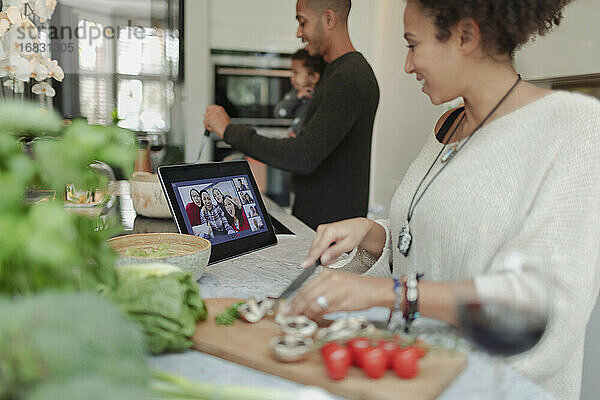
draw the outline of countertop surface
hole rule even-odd
[[[301,271],[300,264],[307,252],[314,236],[314,231],[292,216],[287,214],[275,203],[265,198],[265,204],[272,215],[295,233],[295,236],[278,236],[278,245],[208,266],[198,285],[203,298],[223,297],[246,298],[251,296],[262,298],[268,295],[278,295]],[[195,381],[206,381],[215,383],[266,386],[289,390],[293,398],[338,398],[319,389],[309,388],[303,385],[195,351],[188,352],[150,357],[151,365],[158,369],[184,376]],[[486,355],[464,346],[463,350],[467,351],[469,360],[467,368],[446,390],[439,398],[443,400],[493,398],[492,385],[495,373],[492,360]],[[136,217],[126,186],[119,194],[118,208],[126,231],[138,233],[153,232],[178,232],[173,221]],[[504,376],[503,398],[518,399],[552,399],[553,397],[531,381],[521,376],[504,364],[500,364],[501,372]],[[372,318],[382,318],[382,310],[373,309],[363,313]],[[445,338],[443,333],[436,340],[454,340],[454,338]]]

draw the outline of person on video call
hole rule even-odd
[[[276,105],[274,113],[277,118],[291,118],[293,121],[288,134],[289,137],[297,137],[297,133],[300,132],[305,121],[306,113],[310,101],[314,95],[314,91],[319,81],[326,64],[321,56],[311,56],[306,49],[300,49],[291,55],[291,68],[292,74],[290,78],[293,89],[284,96],[284,98]]]
[[[192,227],[196,226],[201,224],[200,211],[202,206],[202,202],[200,192],[195,189],[190,189],[190,198],[192,202],[187,204],[185,209],[189,220]]]
[[[261,136],[253,129],[247,126],[232,124],[230,118],[222,107],[216,105],[208,106],[205,115],[205,128],[215,133],[233,147],[258,160],[291,173],[296,195],[292,213],[314,230],[319,224],[367,215],[368,207],[372,130],[379,99],[379,89],[375,75],[365,58],[353,47],[348,32],[348,17],[351,6],[351,0],[298,0],[296,6],[296,18],[299,24],[297,37],[307,44],[305,48],[311,56],[321,56],[328,63],[306,112],[305,124],[296,138],[274,139]]]
[[[234,200],[231,196],[227,195],[224,199],[225,215],[228,221],[230,226],[237,232],[238,232],[250,229],[250,225],[249,224],[246,216],[242,208],[236,205]]]
[[[230,225],[222,209],[218,206],[214,206],[208,191],[202,190],[200,193],[202,201],[202,206],[200,214],[200,220],[201,224],[207,224],[211,227],[213,235],[226,235],[235,233],[234,229]]]

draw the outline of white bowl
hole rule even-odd
[[[158,218],[171,218],[171,214],[157,174],[152,174],[145,172],[135,172],[130,180],[130,190],[134,208],[137,214],[145,217]]]

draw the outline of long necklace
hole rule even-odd
[[[444,145],[429,168],[427,172],[420,182],[411,200],[405,224],[400,231],[398,243],[397,247],[400,253],[407,257],[413,241],[412,235],[410,231],[410,223],[415,209],[425,193],[433,182],[446,167],[453,158],[468,142],[474,135],[478,131],[500,106],[512,92],[522,79],[519,74],[517,80],[501,99],[487,115],[477,126],[460,147],[454,147],[445,152],[447,145],[455,134],[458,128],[462,123],[464,119],[464,113]],[[442,167],[432,178],[417,199],[416,196],[424,182],[432,170],[435,164],[443,153],[441,161],[444,163]]]

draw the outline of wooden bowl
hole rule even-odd
[[[205,239],[190,235],[171,233],[149,233],[145,234],[133,234],[116,237],[109,240],[109,244],[120,256],[117,261],[117,265],[122,265],[161,262],[175,265],[186,271],[191,271],[193,279],[197,281],[202,275],[208,263],[211,252],[211,242]],[[145,252],[148,256],[137,256],[141,252]]]
[[[171,213],[165,196],[157,174],[151,174],[147,172],[135,172],[129,182],[134,209],[138,215],[154,218],[171,218]]]

